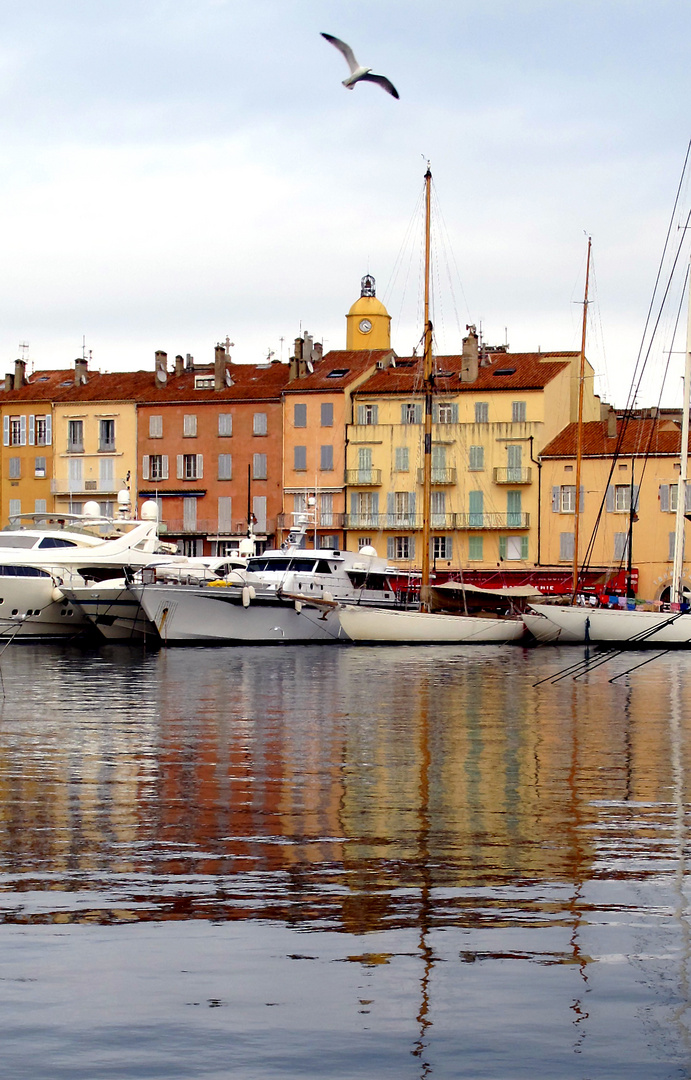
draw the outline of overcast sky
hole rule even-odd
[[[579,349],[587,232],[592,235],[595,277],[587,352],[599,373],[596,390],[622,405],[636,356],[691,129],[691,7],[686,0],[633,2],[564,0],[162,0],[0,0],[0,311],[0,348],[7,371],[24,341],[34,366],[68,366],[81,352],[83,335],[100,370],[152,368],[155,348],[211,361],[215,342],[230,337],[234,360],[260,363],[271,349],[285,360],[301,328],[334,349],[345,346],[345,315],[369,269],[392,316],[393,348],[408,353],[420,334],[420,198],[426,158],[432,162],[436,206],[435,322],[438,352],[457,352],[467,322],[481,323],[485,340],[520,350]],[[360,61],[389,77],[401,93],[398,102],[372,83],[345,91],[346,63],[319,33],[324,30],[349,42]],[[642,387],[641,405],[658,399],[661,358]],[[683,357],[677,354],[664,399],[677,402]]]

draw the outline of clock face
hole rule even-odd
[[[362,319],[359,324],[359,328],[362,333],[369,333],[372,328],[372,322],[368,319]]]

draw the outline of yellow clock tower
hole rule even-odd
[[[383,304],[376,297],[374,278],[368,274],[362,278],[360,298],[352,305],[347,316],[347,328],[346,349],[356,351],[390,348],[390,326],[391,318]]]

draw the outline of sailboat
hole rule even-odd
[[[670,597],[671,611],[624,610],[529,604],[531,613],[525,616],[526,626],[539,642],[565,644],[591,643],[616,646],[621,649],[648,647],[691,647],[691,617],[683,587],[683,563],[689,444],[689,412],[691,401],[691,273],[690,269],[680,459],[680,471],[678,480],[673,569]],[[575,576],[574,595],[577,587]]]
[[[519,641],[525,634],[523,618],[491,617],[461,613],[432,611],[434,588],[430,583],[431,557],[432,427],[434,377],[432,347],[433,326],[430,320],[431,172],[428,164],[425,176],[425,245],[423,389],[424,398],[423,507],[422,560],[419,610],[378,609],[349,604],[342,605],[338,612],[342,632],[352,641],[371,644],[420,643],[502,643]],[[495,597],[509,600],[514,590],[491,590]],[[452,584],[460,593],[465,589],[462,582]]]

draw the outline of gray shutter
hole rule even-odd
[[[182,454],[177,454],[177,479],[183,479],[184,475],[184,463]]]
[[[451,410],[451,422],[457,425],[458,421],[458,403],[452,403]]]
[[[560,486],[552,486],[552,512],[556,513],[560,512]]]
[[[375,526],[377,523],[379,511],[379,492],[373,492],[371,496],[372,513],[374,520]]]
[[[387,537],[387,559],[391,560],[395,559],[395,537]]]
[[[412,526],[415,524],[416,504],[416,492],[410,492],[408,501],[409,505],[409,513]]]
[[[664,512],[669,512],[669,492],[670,484],[660,484],[659,488],[660,510]]]
[[[26,445],[27,441],[27,422],[26,415],[22,415],[20,418],[20,445]]]
[[[45,444],[48,445],[52,445],[52,414],[47,414],[45,417],[45,431],[46,429]]]
[[[393,523],[395,511],[394,494],[390,492],[387,495],[387,525],[391,526]]]
[[[691,482],[687,481],[685,487],[685,503],[684,512],[687,513],[691,511]]]
[[[378,404],[374,404],[372,407],[372,424],[378,424]]]
[[[357,413],[358,419],[357,421],[359,425],[364,425],[366,422],[366,414],[364,405],[358,405],[357,409]]]
[[[29,445],[35,445],[35,415],[30,413],[29,420]]]
[[[414,409],[415,421],[416,425],[422,423],[422,404],[415,404]]]
[[[415,560],[415,550],[416,546],[415,542],[415,538],[413,535],[410,539],[409,548],[409,556],[411,560]]]
[[[149,465],[150,460],[149,455],[144,455],[142,459],[142,480],[149,480],[150,476]]]
[[[168,455],[162,455],[162,479],[169,479],[169,463]]]
[[[584,487],[582,484],[579,488],[578,509],[579,514],[584,512]]]
[[[196,454],[197,462],[196,461],[197,468],[197,478],[202,480],[203,476],[203,454]]]
[[[435,424],[440,422],[439,418],[440,416],[440,407],[439,403],[435,402],[433,404],[433,421]]]
[[[640,485],[633,484],[633,499],[632,508],[634,515],[638,509],[639,497]],[[687,498],[688,500],[689,491],[687,487]]]
[[[608,485],[606,493],[606,508],[607,512],[614,512],[615,502],[615,493],[613,485]]]
[[[5,446],[9,446],[10,432],[10,419],[8,415],[3,416],[3,443]]]
[[[401,424],[407,424],[407,404],[402,402],[401,407]]]
[[[358,495],[355,493],[351,493],[351,516],[357,517],[359,510],[359,506]]]

